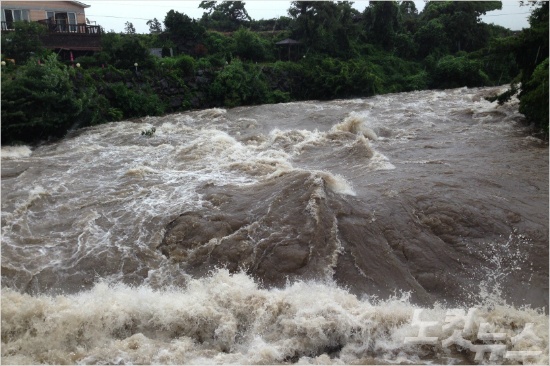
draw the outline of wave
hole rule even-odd
[[[4,159],[13,159],[26,158],[31,156],[32,152],[32,150],[27,146],[5,146],[1,148],[1,158]]]
[[[245,273],[230,274],[227,270],[220,269],[203,278],[190,280],[184,289],[168,288],[156,290],[146,286],[132,287],[120,284],[97,283],[91,290],[71,295],[45,296],[30,296],[7,289],[2,291],[2,364],[277,364],[284,363],[319,364],[458,363],[467,363],[481,359],[487,362],[522,362],[543,364],[548,362],[548,316],[534,310],[500,306],[450,309],[440,305],[429,308],[421,308],[411,304],[405,293],[383,301],[365,297],[359,298],[330,282],[299,281],[277,289],[263,290]]]

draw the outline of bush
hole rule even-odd
[[[124,118],[161,115],[165,110],[165,106],[161,101],[158,95],[152,93],[152,91],[146,89],[136,90],[130,88],[122,82],[116,82],[118,83],[107,84],[104,92],[108,99],[112,108],[119,111],[122,111]],[[111,115],[119,117],[118,113],[115,112]]]
[[[549,77],[549,61],[547,57],[543,62],[538,65],[531,77],[520,94],[520,102],[519,111],[526,116],[527,120],[535,124],[538,128],[542,129],[544,133],[548,134],[549,128],[549,87],[548,83]]]
[[[432,74],[432,86],[438,88],[453,88],[466,86],[469,87],[483,86],[489,84],[489,78],[482,70],[481,63],[474,60],[470,60],[466,57],[456,57],[451,55],[447,55],[438,62]]]
[[[195,67],[195,61],[191,56],[185,55],[181,55],[177,57],[176,61],[175,66],[179,71],[181,75],[185,77],[194,75]]]
[[[241,28],[233,34],[233,38],[235,42],[235,55],[243,59],[257,62],[262,61],[266,59],[266,47],[262,39],[255,33],[245,28]]]
[[[235,40],[222,34],[218,32],[212,31],[208,31],[206,35],[204,43],[210,55],[219,53],[224,54],[229,54],[235,51]]]
[[[174,71],[178,77],[186,77],[193,76],[195,71],[196,66],[196,62],[191,56],[185,55],[181,55],[176,57],[167,57],[160,60],[159,62],[164,70],[170,71]]]
[[[51,51],[44,49],[39,37],[46,32],[45,26],[35,22],[27,22],[19,21],[14,23],[14,32],[2,32],[1,37],[1,49],[6,58],[14,59],[18,65],[23,65],[32,57],[45,57],[51,53]]]
[[[275,90],[269,94],[268,101],[268,103],[274,104],[281,103],[286,103],[291,101],[290,94],[291,93],[281,91],[279,90]]]
[[[214,80],[210,88],[210,93],[212,98],[227,107],[233,107],[241,105],[246,105],[266,103],[268,95],[268,85],[264,76],[260,68],[255,65],[250,65],[244,64],[239,60],[234,60],[232,63],[224,67],[218,74]]]
[[[418,89],[422,85],[427,86],[427,74],[422,73],[419,63],[407,61],[386,52],[377,51],[372,53],[367,59],[370,64],[369,69],[375,69],[380,80],[380,85],[377,89],[376,93],[398,92],[414,90]]]
[[[427,89],[429,83],[429,79],[427,71],[422,71],[418,73],[410,76],[405,77],[404,91],[408,91],[423,90]]]
[[[309,57],[303,61],[303,68],[305,76],[305,83],[309,86],[307,99],[326,99],[357,96],[365,96],[377,94],[384,91],[384,74],[380,66],[374,64],[364,58],[357,58],[347,61],[343,61],[333,58]]]
[[[212,65],[209,59],[209,58],[204,57],[197,60],[196,65],[197,70],[207,70],[213,67],[212,66]]]
[[[438,19],[432,19],[418,29],[414,36],[414,41],[418,47],[417,54],[418,57],[423,58],[432,53],[438,53],[447,54],[449,47],[449,40],[446,33],[444,24]]]
[[[71,79],[71,71],[57,60],[56,55],[49,55],[43,64],[39,65],[36,59],[30,59],[27,64],[19,68],[11,78],[2,78],[2,121],[1,128],[3,144],[15,140],[27,142],[35,142],[52,137],[60,137],[72,128],[100,123],[104,121],[102,110],[106,107],[105,99],[99,96],[94,88],[77,88]]]
[[[148,48],[143,43],[138,35],[126,35],[110,33],[106,33],[102,35],[103,59],[107,58],[109,63],[120,69],[134,69],[134,63],[138,63],[139,68],[153,69],[156,65],[155,60],[155,56],[151,55]]]
[[[284,93],[287,93],[291,99],[305,99],[307,95],[307,86],[305,83],[303,66],[299,63],[283,61],[278,61],[273,64],[270,64],[264,67],[264,75],[266,75],[269,80],[270,89],[278,90]]]

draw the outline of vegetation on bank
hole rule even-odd
[[[148,22],[152,34],[137,35],[132,24],[127,22],[126,34],[106,33],[102,36],[103,50],[91,56],[80,57],[72,62],[61,62],[56,55],[41,47],[38,37],[43,30],[39,24],[18,23],[15,32],[2,32],[2,60],[15,59],[17,63],[6,62],[2,69],[2,143],[35,142],[63,136],[72,129],[125,119],[202,108],[275,103],[299,100],[363,97],[377,94],[437,88],[471,87],[511,84],[511,90],[497,98],[504,103],[513,93],[519,93],[521,113],[539,129],[548,134],[548,2],[539,2],[530,19],[530,28],[516,33],[501,27],[480,22],[480,14],[502,7],[500,2],[428,2],[422,12],[417,11],[412,1],[372,1],[363,13],[353,9],[350,2],[293,2],[288,12],[290,16],[266,20],[251,20],[243,2],[225,2],[203,1],[200,6],[206,11],[199,21],[173,10],[167,12],[163,26],[156,18]],[[301,44],[290,47],[275,45],[286,37],[298,40]],[[150,54],[149,48],[161,48],[165,57],[159,58]]]

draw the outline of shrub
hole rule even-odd
[[[217,75],[210,88],[210,93],[212,97],[220,103],[228,107],[233,107],[241,105],[245,105],[258,104],[267,102],[268,90],[268,85],[264,76],[260,68],[255,65],[248,65],[244,64],[239,60],[234,60],[232,63],[223,68]]]
[[[204,42],[209,54],[217,54],[215,53],[228,54],[234,52],[235,48],[235,40],[222,34],[218,32],[212,31],[208,31],[206,35]]]
[[[51,53],[51,51],[44,49],[39,37],[46,32],[46,28],[41,24],[34,22],[27,22],[19,21],[14,23],[14,32],[2,32],[1,37],[1,46],[2,52],[7,58],[14,59],[18,65],[23,65],[32,57],[45,57]]]
[[[43,64],[39,65],[36,59],[30,59],[27,64],[19,68],[11,78],[2,78],[2,143],[18,140],[28,142],[34,142],[52,137],[62,137],[69,129],[103,122],[104,118],[101,112],[105,107],[105,99],[99,96],[93,88],[78,88],[72,83],[70,70],[58,61],[56,55],[49,55]]]
[[[137,35],[124,35],[111,33],[107,33],[102,36],[103,57],[108,56],[109,63],[120,69],[134,69],[134,63],[138,63],[140,68],[152,69],[155,65],[155,56],[151,55],[148,48],[143,43]]]
[[[468,87],[483,86],[489,84],[489,78],[482,70],[481,64],[478,61],[470,60],[464,56],[460,57],[456,57],[451,55],[447,55],[438,62],[432,74],[432,86],[438,88],[453,88],[466,86]]]
[[[422,71],[418,73],[410,76],[405,77],[405,80],[404,91],[408,91],[421,90],[427,89],[429,83],[429,79],[428,74],[426,71]]]
[[[275,90],[269,94],[268,101],[268,103],[274,103],[272,104],[283,103],[291,102],[290,93],[281,91],[279,90]]]
[[[180,55],[176,57],[167,57],[158,61],[162,66],[162,70],[170,72],[175,72],[177,77],[186,77],[193,76],[196,68],[196,63],[194,59],[190,56],[186,55]]]
[[[191,76],[194,74],[195,68],[195,61],[191,56],[185,55],[181,55],[176,58],[175,66],[183,77]]]
[[[258,62],[259,61],[263,61],[266,57],[266,48],[261,38],[255,33],[245,28],[241,28],[233,34],[233,38],[235,42],[235,55],[244,59]]]
[[[333,58],[308,57],[303,61],[303,67],[305,80],[304,82],[309,86],[307,98],[322,99],[356,96],[366,96],[380,93],[384,91],[384,74],[382,68],[364,58],[357,58],[347,61],[343,61]]]
[[[307,87],[304,80],[305,73],[302,64],[288,61],[278,61],[264,68],[264,72],[268,75],[272,89],[276,89],[284,92],[288,92],[292,99],[305,99]]]
[[[159,96],[146,89],[136,90],[130,88],[122,82],[116,82],[118,83],[107,84],[106,89],[104,92],[108,97],[111,107],[116,109],[122,111],[124,118],[139,117],[149,115],[161,115],[165,110],[165,106],[161,101]]]
[[[527,120],[533,123],[547,134],[549,130],[549,88],[548,84],[549,76],[549,62],[547,57],[543,62],[538,65],[520,95],[520,102],[519,111],[526,116]]]

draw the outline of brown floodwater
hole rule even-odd
[[[315,101],[198,111],[107,124],[72,132],[63,140],[31,149],[25,146],[2,147],[2,363],[47,363],[132,363],[153,364],[212,363],[511,363],[548,362],[548,143],[531,136],[514,103],[502,106],[483,100],[500,88],[461,89],[413,92],[347,100]],[[456,308],[473,317],[452,324]],[[157,130],[150,139],[140,133],[153,127]],[[433,339],[412,341],[419,334]],[[459,334],[467,343],[454,343]]]

